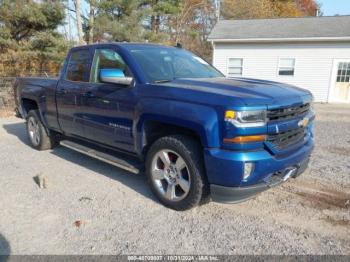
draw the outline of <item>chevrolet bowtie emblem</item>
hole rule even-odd
[[[309,119],[307,118],[305,118],[303,119],[298,122],[298,126],[301,127],[307,127],[308,123],[309,123]]]

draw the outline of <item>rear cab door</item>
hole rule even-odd
[[[58,121],[61,129],[65,134],[70,135],[84,137],[84,127],[82,104],[83,92],[88,87],[89,83],[91,65],[93,56],[90,47],[80,47],[78,48],[73,48],[68,55],[56,91],[56,103],[58,115]]]

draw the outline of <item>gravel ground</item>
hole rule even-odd
[[[316,105],[317,119],[314,125],[316,145],[309,170],[296,180],[291,180],[281,186],[268,191],[245,203],[233,205],[211,203],[186,212],[176,212],[163,207],[152,195],[146,184],[144,176],[131,174],[65,148],[60,147],[51,151],[39,152],[29,147],[25,132],[24,122],[15,118],[0,118],[0,186],[0,254],[202,254],[350,254],[350,105]],[[39,174],[48,176],[48,189],[39,189],[33,178]]]

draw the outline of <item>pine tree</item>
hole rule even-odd
[[[140,8],[141,2],[140,0],[101,0],[97,5],[96,15],[94,21],[94,40],[98,42],[103,40],[118,41],[143,41],[143,31],[142,22],[145,16]]]
[[[23,71],[32,71],[33,69],[44,70],[45,65],[52,60],[55,64],[62,62],[68,46],[61,34],[56,31],[57,27],[62,24],[65,16],[62,2],[45,0],[40,1],[20,0],[0,0],[0,60],[3,66],[0,74],[17,75],[24,73]],[[12,70],[5,72],[3,70]]]

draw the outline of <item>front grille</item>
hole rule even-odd
[[[305,114],[309,111],[310,107],[310,103],[306,103],[301,105],[284,108],[272,109],[267,111],[267,117],[269,121],[284,120],[295,118],[301,116]]]
[[[281,150],[286,148],[291,145],[295,144],[303,140],[307,133],[307,129],[306,127],[302,127],[297,129],[291,130],[277,134],[272,135],[268,135],[267,140],[269,142],[273,145],[273,147],[277,149],[277,150]]]

